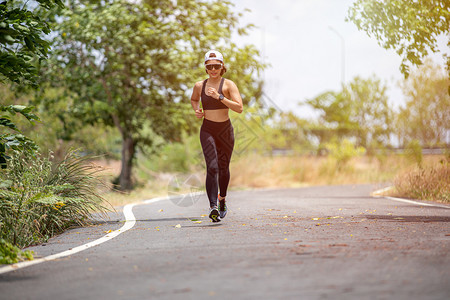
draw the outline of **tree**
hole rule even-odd
[[[12,82],[24,86],[30,86],[34,88],[38,88],[38,69],[41,62],[46,59],[49,47],[49,43],[43,39],[42,35],[50,33],[50,29],[48,23],[40,19],[37,13],[28,9],[26,3],[22,1],[5,1],[0,3],[0,84],[8,83]],[[7,153],[9,149],[20,151],[27,151],[32,153],[37,150],[36,144],[30,139],[24,136],[19,129],[13,119],[16,114],[21,114],[32,123],[40,119],[32,112],[33,106],[15,105],[6,105],[2,99],[2,103],[0,106],[0,129],[2,129],[0,136],[0,168],[6,168]],[[64,6],[60,0],[39,0],[40,5],[47,10],[57,5]]]
[[[371,148],[389,144],[389,136],[391,132],[391,127],[393,114],[388,103],[388,98],[386,94],[387,88],[376,76],[366,79],[357,76],[344,88],[344,98],[349,99],[351,111],[349,118],[351,124],[358,124],[356,135],[356,139],[357,145],[367,148]]]
[[[270,126],[266,126],[265,131],[259,141],[259,143],[264,143],[266,147],[273,151],[275,149],[284,149],[293,150],[297,152],[302,152],[312,149],[311,144],[307,137],[307,131],[308,121],[300,118],[292,112],[284,112],[280,111],[272,118],[273,124]]]
[[[366,148],[372,148],[381,145],[387,145],[389,141],[390,127],[392,113],[387,102],[386,87],[382,84],[380,80],[373,76],[372,78],[364,79],[356,77],[339,92],[329,91],[321,94],[314,98],[307,101],[307,104],[320,111],[319,122],[320,126],[311,127],[310,131],[319,138],[321,144],[327,143],[337,136],[342,139],[353,137],[356,141],[356,145]]]
[[[108,1],[69,2],[68,9],[59,11],[60,20],[56,27],[58,33],[53,44],[54,50],[53,60],[46,69],[46,73],[53,78],[54,84],[65,88],[65,97],[61,100],[67,102],[67,118],[77,118],[85,124],[103,124],[116,127],[122,136],[122,169],[117,182],[121,189],[127,190],[132,188],[131,176],[133,163],[137,149],[144,151],[150,147],[158,137],[167,140],[180,140],[182,130],[189,130],[189,124],[194,121],[187,95],[195,82],[205,76],[201,64],[205,51],[218,44],[224,53],[231,71],[228,78],[233,78],[247,95],[255,95],[258,86],[253,77],[263,66],[257,62],[258,52],[251,46],[239,48],[230,41],[232,31],[238,29],[243,34],[247,28],[237,29],[238,17],[231,10],[229,2],[219,1],[174,1],[167,0],[134,2],[119,0]]]
[[[43,34],[50,34],[50,29],[49,24],[41,19],[37,13],[27,8],[27,1],[5,1],[0,4],[0,83],[9,82],[14,82],[20,84],[30,85],[36,88],[38,79],[38,71],[39,63],[46,59],[50,45],[43,37]],[[44,9],[50,9],[56,5],[63,7],[61,0],[37,0]]]
[[[370,36],[374,36],[378,41],[380,45],[387,49],[394,49],[402,58],[400,69],[406,78],[410,72],[408,62],[413,65],[421,65],[425,57],[431,52],[435,53],[439,51],[437,45],[437,36],[444,35],[449,36],[450,16],[450,2],[447,0],[418,0],[414,1],[396,0],[385,1],[379,0],[358,0],[349,8],[347,20],[354,22],[359,30],[363,30]],[[447,57],[447,67],[450,77],[450,57]],[[450,38],[447,45],[450,46]]]
[[[424,146],[446,145],[446,136],[450,131],[450,97],[446,90],[450,83],[450,81],[443,71],[441,67],[433,64],[431,60],[427,60],[424,65],[412,73],[410,77],[401,84],[406,100],[406,105],[400,108],[400,111],[397,117],[397,127],[400,143],[405,147],[411,140],[417,140]]]
[[[318,123],[310,127],[311,132],[319,138],[319,143],[322,144],[327,142],[332,139],[333,136],[346,137],[350,136],[358,129],[358,124],[354,122],[350,119],[351,111],[351,98],[345,96],[343,92],[326,91],[312,99],[307,100],[306,103],[320,112]]]

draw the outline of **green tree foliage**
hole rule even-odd
[[[339,92],[329,91],[321,94],[314,98],[307,101],[307,104],[320,112],[318,124],[310,127],[311,133],[317,136],[321,145],[330,141],[335,137],[346,138],[352,137],[356,139],[356,145],[366,148],[370,148],[382,145],[387,145],[389,142],[390,126],[392,114],[388,104],[386,93],[386,87],[382,84],[380,80],[373,76],[372,78],[364,79],[356,77]]]
[[[0,4],[0,83],[9,81],[21,84],[30,85],[37,88],[39,62],[46,59],[50,45],[43,37],[43,34],[50,34],[50,28],[48,23],[43,20],[32,10],[27,7],[28,1],[5,1]],[[46,9],[50,9],[56,5],[63,6],[61,0],[38,0],[39,4]]]
[[[258,143],[264,143],[266,150],[285,149],[289,149],[293,150],[297,153],[301,153],[312,149],[311,143],[308,139],[307,133],[308,135],[309,122],[296,116],[293,112],[278,112],[274,118],[272,126],[267,126],[261,137],[259,137]]]
[[[37,146],[34,141],[24,136],[14,122],[13,122],[11,117],[19,113],[32,123],[39,119],[32,111],[35,107],[19,105],[10,105],[8,106],[0,105],[0,128],[6,128],[16,133],[0,133],[0,166],[2,169],[6,168],[8,155],[7,153],[9,149],[20,152],[25,151],[32,154],[37,150]]]
[[[372,78],[364,79],[360,77],[355,77],[344,90],[344,97],[350,102],[351,112],[349,118],[351,124],[357,124],[356,137],[356,141],[357,145],[369,149],[374,147],[389,144],[389,138],[392,128],[391,128],[393,113],[390,108],[388,102],[388,98],[386,94],[387,88],[375,75]]]
[[[219,48],[224,53],[229,71],[226,76],[236,82],[248,104],[260,87],[253,77],[263,67],[257,62],[258,52],[251,46],[238,47],[229,40],[234,29],[244,33],[248,28],[238,28],[238,15],[231,11],[231,4],[226,1],[192,1],[184,0],[175,2],[168,0],[134,2],[118,0],[114,1],[90,1],[86,2],[70,1],[67,8],[56,13],[60,20],[56,27],[57,33],[53,44],[54,52],[53,60],[48,66],[46,72],[55,86],[64,88],[64,95],[58,98],[42,100],[47,103],[62,101],[66,104],[65,124],[69,124],[72,118],[74,125],[81,120],[83,124],[102,124],[116,127],[122,136],[122,168],[118,183],[121,189],[132,189],[131,177],[133,161],[138,148],[144,151],[152,147],[157,139],[179,141],[183,130],[189,130],[191,124],[196,121],[192,113],[188,96],[196,80],[206,77],[202,65],[204,53],[210,48]],[[67,126],[69,130],[78,130],[75,126]]]
[[[413,65],[419,65],[423,63],[424,58],[428,56],[429,52],[438,52],[437,39],[438,35],[446,35],[448,39],[450,24],[450,2],[447,0],[419,0],[415,1],[409,0],[391,0],[387,1],[379,0],[358,0],[349,8],[348,15],[348,19],[355,23],[359,30],[363,30],[370,36],[374,36],[378,41],[380,45],[387,49],[394,49],[402,58],[402,63],[400,67],[401,72],[407,77],[409,73],[409,69],[408,62]],[[447,65],[450,73],[450,57],[447,57]],[[447,44],[450,46],[450,39]]]
[[[5,1],[0,3],[0,84],[13,82],[25,86],[38,87],[38,68],[43,59],[47,58],[49,48],[49,44],[41,35],[50,33],[50,29],[48,23],[40,19],[37,13],[31,10],[27,6],[28,1]],[[40,119],[32,112],[33,108],[21,105],[6,105],[2,94],[0,100],[0,168],[6,168],[6,162],[8,150],[33,152],[37,150],[37,145],[33,141],[22,134],[13,119],[14,115],[21,114],[31,122],[35,121]],[[45,9],[50,9],[56,5],[63,6],[61,0],[39,0],[38,3]]]
[[[401,84],[406,100],[405,106],[400,108],[397,118],[397,128],[400,142],[404,147],[412,140],[418,140],[423,147],[429,146],[443,146],[446,142],[446,137],[450,129],[450,97],[446,89],[450,85],[450,81],[441,67],[434,64],[431,60],[427,60],[422,66],[412,73],[410,77]]]

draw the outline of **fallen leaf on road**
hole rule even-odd
[[[163,212],[163,209],[161,209],[157,212]]]
[[[201,221],[195,221],[194,223],[195,223],[199,224],[203,222]]]
[[[107,233],[111,233],[112,231],[113,230],[110,230],[106,231],[103,232]]]
[[[319,220],[321,218],[312,218],[312,220]]]
[[[201,217],[206,217],[207,215],[206,214],[202,214]]]
[[[176,226],[175,224],[175,228],[181,228],[181,224],[177,224]]]

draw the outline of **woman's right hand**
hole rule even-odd
[[[197,109],[199,110],[195,110],[195,116],[199,119],[203,118],[204,116],[204,111],[203,113],[202,109]]]

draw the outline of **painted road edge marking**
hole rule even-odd
[[[125,205],[123,209],[123,213],[125,218],[125,223],[122,227],[117,230],[113,231],[102,237],[98,239],[80,246],[75,247],[65,251],[34,260],[21,262],[5,266],[0,268],[0,274],[2,274],[19,269],[34,265],[45,262],[50,261],[71,255],[85,250],[103,243],[112,239],[134,227],[136,220],[134,215],[132,211],[133,207],[140,204],[148,204],[160,201],[169,199],[169,197],[159,197],[154,199],[145,200],[141,203],[133,203]]]
[[[388,191],[393,188],[393,186],[389,186],[389,187],[374,191],[372,194],[373,197],[380,198],[385,198],[390,200],[408,203],[423,206],[439,207],[442,208],[450,209],[450,206],[428,203],[420,202],[402,198],[393,197],[389,196],[383,196],[382,194],[387,191]]]
[[[443,208],[450,209],[450,206],[446,206],[442,205],[419,202],[411,200],[400,198],[393,197],[387,196],[381,196],[383,197],[391,200],[403,202],[409,203],[422,206],[427,206]]]

